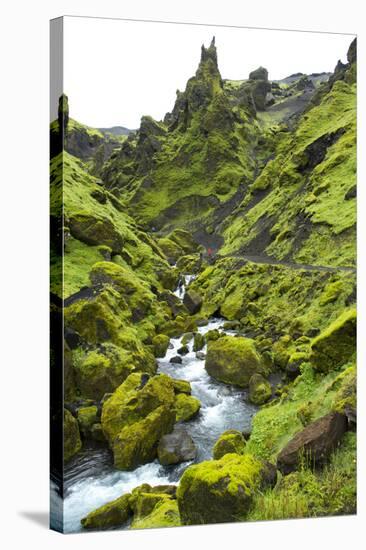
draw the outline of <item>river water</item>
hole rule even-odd
[[[187,462],[174,466],[162,467],[157,460],[142,466],[131,472],[124,472],[114,469],[110,451],[105,448],[89,448],[80,453],[65,466],[64,532],[76,532],[81,530],[80,519],[92,510],[116,498],[143,483],[152,485],[165,484],[177,484],[183,472],[193,462]],[[197,417],[183,424],[197,446],[197,456],[194,462],[199,462],[212,458],[212,447],[221,433],[229,429],[236,429],[249,432],[252,418],[258,408],[248,402],[246,391],[217,382],[208,375],[204,367],[205,361],[198,359],[192,349],[194,341],[188,342],[190,352],[182,358],[182,364],[170,364],[170,359],[177,354],[177,350],[182,346],[181,338],[172,338],[166,356],[162,359],[158,359],[158,372],[165,373],[174,378],[188,380],[191,384],[192,394],[201,401],[201,409]],[[210,319],[208,325],[198,328],[199,332],[203,334],[210,330],[221,328],[225,320],[221,319]],[[187,275],[184,285],[175,292],[182,298],[187,284],[193,279]],[[234,334],[231,330],[225,333]],[[206,349],[201,350],[205,353]]]

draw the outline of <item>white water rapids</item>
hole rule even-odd
[[[73,458],[65,469],[64,532],[75,532],[81,530],[80,521],[87,513],[143,483],[154,485],[178,483],[179,479],[183,472],[192,462],[187,462],[174,466],[162,467],[157,460],[142,466],[131,472],[125,472],[114,469],[110,452],[106,448],[86,449]],[[166,356],[162,359],[158,359],[158,372],[165,373],[174,378],[187,380],[191,383],[192,395],[197,397],[201,403],[201,410],[196,418],[183,424],[197,445],[196,462],[212,458],[212,447],[221,433],[228,429],[249,430],[252,417],[258,409],[247,401],[247,395],[245,391],[214,381],[207,373],[204,367],[205,361],[198,359],[192,349],[194,340],[188,343],[189,353],[182,357],[182,364],[170,363],[170,359],[177,354],[177,350],[182,346],[181,338],[172,338]],[[224,322],[222,319],[211,319],[207,325],[198,329],[203,334],[210,330],[220,328]],[[187,276],[185,283],[176,292],[179,297],[183,298],[186,284],[192,280]],[[202,351],[207,352],[205,347]]]

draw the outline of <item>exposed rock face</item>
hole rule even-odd
[[[303,455],[304,459],[309,461],[309,464],[316,465],[320,465],[325,463],[330,453],[336,448],[347,428],[347,420],[345,415],[336,412],[332,412],[327,415],[311,423],[302,431],[296,434],[294,438],[288,443],[278,456],[277,463],[277,467],[282,473],[286,474],[296,469]]]
[[[251,80],[255,80],[268,81],[268,70],[263,67],[259,67],[259,68],[253,71],[249,74],[249,79]]]
[[[310,360],[314,368],[322,372],[327,372],[340,366],[348,361],[355,354],[356,348],[356,327],[357,317],[355,308],[345,312],[332,323],[312,341],[311,348]]]
[[[216,442],[213,449],[213,459],[218,460],[225,455],[230,453],[239,454],[239,455],[244,454],[245,448],[246,443],[243,435],[240,431],[236,430],[228,430],[221,434],[219,438]]]
[[[355,63],[357,60],[357,38],[355,38],[352,42],[347,53],[347,59],[349,64]]]
[[[161,439],[158,446],[158,454],[159,462],[163,465],[177,464],[181,462],[193,460],[196,455],[196,447],[191,437],[185,429],[181,426],[176,426],[174,430],[171,434],[164,435]]]
[[[77,421],[66,408],[64,411],[64,461],[66,462],[72,458],[76,453],[80,451],[82,446],[80,436],[79,429]]]
[[[202,297],[196,292],[192,290],[188,290],[185,294],[183,301],[184,305],[185,305],[191,315],[193,315],[199,312],[202,306],[202,301],[203,303]]]
[[[208,344],[205,367],[207,371],[213,378],[226,383],[243,387],[247,387],[250,379],[255,373],[266,374],[266,368],[263,359],[256,349],[253,340],[242,337],[224,336],[215,341],[209,341]]]
[[[257,373],[250,377],[249,384],[249,398],[252,403],[257,405],[261,405],[270,399],[272,393],[272,389],[270,384],[261,374],[257,374]]]
[[[187,525],[230,522],[244,520],[249,510],[254,495],[259,488],[269,482],[268,467],[251,455],[247,454],[242,456],[235,454],[228,454],[219,460],[210,461],[191,466],[185,471],[180,481],[177,493],[179,511],[182,523]]]

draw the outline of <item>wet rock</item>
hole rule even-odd
[[[195,353],[197,354],[195,355],[197,359],[201,360],[205,360],[206,356],[205,352],[199,351]]]
[[[280,453],[277,459],[277,466],[280,471],[285,474],[289,473],[297,468],[302,457],[309,460],[309,465],[323,465],[326,461],[332,451],[336,448],[347,428],[347,421],[346,416],[337,412],[331,412],[325,416],[311,423],[303,430],[295,435]]]
[[[130,498],[130,494],[125,494],[120,497],[108,503],[93,511],[81,520],[82,526],[86,529],[105,529],[120,526],[127,522],[127,521],[132,514],[132,511],[129,502]]]
[[[193,315],[199,312],[201,308],[203,300],[201,296],[196,292],[192,290],[188,290],[185,294],[183,301],[183,303],[186,307],[191,315]]]
[[[79,426],[79,429],[84,438],[90,438],[93,425],[98,422],[98,407],[94,405],[86,407],[82,407],[78,409],[77,418]]]
[[[208,319],[198,319],[196,322],[197,326],[200,327],[207,326],[208,324]]]
[[[170,363],[181,364],[182,364],[182,357],[181,357],[177,355],[178,356],[175,356],[170,359]]]
[[[200,333],[196,333],[194,336],[193,351],[198,352],[202,350],[206,344],[204,335]]]
[[[177,352],[178,354],[183,356],[188,354],[189,353],[189,349],[187,345],[184,345],[178,349]]]
[[[191,437],[185,429],[181,426],[176,426],[173,432],[162,437],[158,446],[158,456],[159,462],[163,465],[169,465],[192,460],[196,457],[196,447]]]

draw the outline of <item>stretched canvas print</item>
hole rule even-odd
[[[356,37],[349,35],[75,17],[65,17],[51,21],[51,516],[51,528],[68,533],[95,530],[119,530],[356,514]]]

